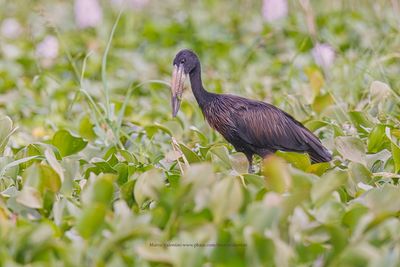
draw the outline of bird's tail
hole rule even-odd
[[[328,162],[332,160],[332,156],[330,152],[325,148],[317,137],[306,129],[305,128],[304,134],[306,135],[309,146],[310,147],[308,151],[307,151],[313,163]]]

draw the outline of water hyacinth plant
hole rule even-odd
[[[49,1],[0,1],[0,266],[331,266],[400,266],[400,117],[398,11],[397,1],[315,1],[311,0],[271,1],[125,1],[103,0]],[[256,158],[257,172],[250,175],[246,157],[237,151],[208,125],[193,95],[182,87],[182,103],[175,119],[171,114],[172,59],[182,48],[191,48],[201,58],[203,83],[208,92],[234,94],[271,103],[290,114],[316,135],[333,155],[332,162],[313,164],[307,154],[278,151],[266,159]]]

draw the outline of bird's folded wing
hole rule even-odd
[[[235,123],[240,137],[247,143],[260,148],[266,148],[278,150],[304,151],[310,149],[310,142],[315,142],[320,143],[318,139],[310,132],[301,125],[301,124],[288,114],[273,106],[262,102],[256,102],[251,105],[246,105],[246,107],[237,107],[235,114]]]

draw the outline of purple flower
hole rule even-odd
[[[39,59],[44,67],[48,67],[52,65],[55,59],[57,58],[59,50],[59,43],[57,38],[53,36],[50,35],[45,37],[43,41],[38,44],[36,48],[36,54]]]
[[[287,16],[288,12],[288,5],[287,0],[264,0],[263,2],[262,13],[263,17],[267,22],[271,22]]]
[[[22,28],[19,22],[14,18],[8,18],[4,20],[1,25],[1,35],[2,35],[7,38],[11,39],[15,39],[19,37],[22,32]]]
[[[75,11],[75,20],[79,28],[95,27],[102,23],[102,9],[98,1],[99,0],[75,0],[74,13]]]
[[[333,48],[330,45],[321,43],[317,43],[313,49],[312,50],[312,54],[317,65],[318,65],[325,68],[330,66],[333,64],[335,57],[335,52]]]

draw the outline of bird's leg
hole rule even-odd
[[[249,163],[248,172],[249,173],[255,173],[255,171],[253,163],[253,155],[251,154],[246,154],[247,159]]]

